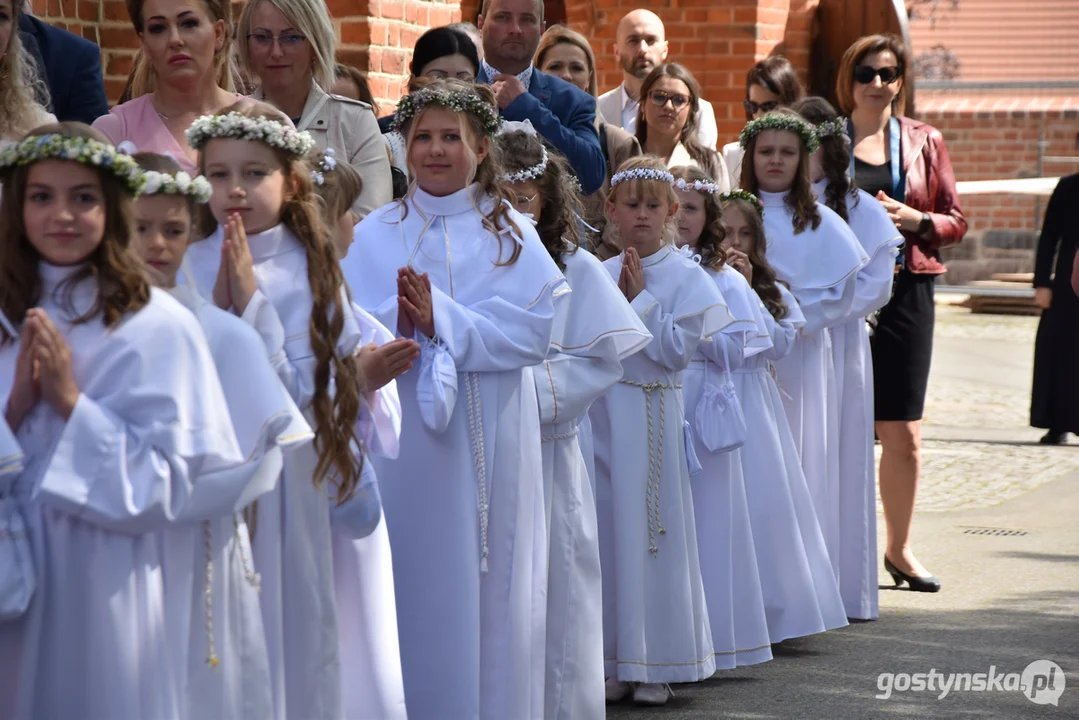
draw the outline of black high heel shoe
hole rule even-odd
[[[884,559],[884,566],[886,570],[892,577],[896,587],[900,587],[903,582],[906,582],[910,591],[935,593],[939,591],[941,587],[940,582],[933,576],[924,577],[918,576],[912,576],[898,570],[885,554]]]

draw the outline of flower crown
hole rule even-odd
[[[501,180],[510,184],[524,182],[541,178],[546,170],[549,160],[548,154],[546,148],[541,145],[541,158],[537,164],[523,168],[512,173],[505,173],[501,176]]]
[[[783,130],[795,133],[800,137],[807,151],[811,154],[819,148],[819,138],[814,126],[797,116],[780,113],[769,113],[760,118],[748,122],[741,132],[739,138],[739,142],[742,149],[746,149],[751,139],[766,130]]]
[[[210,183],[202,176],[192,178],[187,172],[179,171],[174,175],[166,172],[150,171],[144,171],[145,185],[142,190],[143,195],[167,194],[185,196],[200,204],[204,204],[208,202],[212,194]]]
[[[70,161],[108,171],[121,181],[132,195],[137,195],[142,191],[146,181],[144,172],[131,157],[118,151],[114,146],[90,138],[65,136],[60,134],[30,135],[19,142],[0,151],[0,171],[51,159]]]
[[[836,118],[836,119],[822,122],[816,126],[816,131],[818,138],[822,138],[832,136],[841,136],[846,137],[847,133],[846,124],[842,118]]]
[[[479,117],[485,136],[492,137],[497,134],[502,124],[502,119],[494,106],[475,94],[463,91],[449,91],[426,88],[421,88],[402,98],[399,103],[394,114],[393,130],[401,131],[407,121],[413,118],[429,105],[447,108],[458,113],[465,112]]]
[[[714,194],[719,192],[721,188],[718,183],[697,180],[691,182],[681,178],[674,181],[674,187],[679,190],[686,191],[694,191],[707,194]]]
[[[763,206],[759,198],[754,194],[741,189],[734,189],[720,195],[719,200],[721,204],[732,201],[739,200],[747,202],[753,206],[759,216],[763,218]]]
[[[311,176],[312,180],[316,185],[321,186],[325,184],[325,174],[335,169],[337,164],[335,156],[335,152],[333,148],[326,148],[322,157],[311,172]]]
[[[664,182],[673,186],[675,182],[673,175],[669,171],[652,168],[635,168],[628,170],[620,171],[613,176],[610,183],[611,189],[623,182],[636,179]]]
[[[258,141],[298,157],[303,157],[316,145],[310,134],[304,131],[298,131],[293,127],[279,121],[267,118],[253,118],[234,111],[223,115],[205,115],[196,119],[186,131],[186,138],[193,149],[200,152],[211,139],[224,138]]]

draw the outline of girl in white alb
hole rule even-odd
[[[188,622],[172,624],[170,646],[177,658],[176,669],[184,679],[183,710],[187,717],[242,718],[273,717],[273,707],[268,656],[259,603],[258,576],[254,569],[247,526],[239,511],[277,486],[286,454],[312,442],[313,434],[275,374],[260,336],[246,323],[202,298],[191,285],[176,285],[199,205],[209,200],[210,186],[204,178],[190,178],[173,158],[146,152],[133,155],[145,172],[146,184],[134,207],[138,251],[153,285],[167,291],[193,313],[203,330],[212,353],[244,459],[242,463],[198,478],[191,509],[169,533],[173,537],[191,536],[196,553],[170,553],[165,564],[166,603],[192,597],[201,598]]]
[[[851,320],[832,328],[833,352],[839,399],[840,588],[847,616],[864,620],[874,619],[879,615],[876,516],[876,471],[873,447],[873,369],[866,317],[881,309],[890,300],[897,256],[905,240],[878,199],[855,187],[849,175],[850,145],[844,122],[825,99],[811,96],[795,104],[794,109],[816,126],[822,148],[813,155],[810,172],[816,197],[848,223],[869,259],[858,274]]]
[[[357,301],[404,338],[416,338],[422,346],[420,367],[397,381],[404,410],[400,452],[396,460],[375,458],[391,545],[405,698],[409,720],[460,718],[535,720],[542,718],[547,574],[539,408],[532,368],[547,358],[558,306],[570,289],[528,220],[512,209],[498,176],[501,172],[493,137],[501,124],[489,88],[440,79],[402,99],[396,119],[407,140],[408,163],[415,181],[406,197],[365,217],[342,268]]]
[[[702,268],[675,248],[677,203],[672,186],[674,179],[657,158],[645,157],[628,160],[613,177],[606,212],[626,252],[603,263],[654,338],[650,344],[623,361],[624,377],[597,401],[590,411],[595,449],[597,502],[603,575],[604,633],[608,701],[617,702],[631,692],[638,704],[665,705],[670,692],[667,683],[700,681],[715,673],[715,658],[700,568],[690,480],[690,445],[685,440],[682,377],[700,343],[726,328],[733,320],[719,291]]]
[[[760,307],[758,331],[768,346],[762,353],[747,358],[733,376],[748,428],[743,454],[746,491],[771,643],[847,625],[837,584],[778,389],[772,375],[772,364],[788,355],[805,320],[792,294],[781,284],[765,258],[766,244],[759,200],[745,191],[734,191],[721,197],[728,264],[742,273],[755,289]]]
[[[621,359],[645,347],[652,338],[602,264],[579,245],[578,196],[563,158],[547,151],[529,122],[506,124],[498,139],[506,170],[503,178],[516,196],[518,210],[532,214],[541,240],[575,291],[559,306],[548,358],[533,369],[540,410],[544,478],[549,544],[545,697],[545,720],[601,720],[605,716],[602,620],[602,586],[595,501],[586,460],[578,441],[578,427],[593,401],[622,377]]]
[[[146,182],[133,160],[116,152],[97,132],[76,123],[41,127],[0,157],[4,178],[0,223],[5,241],[0,249],[0,309],[20,333],[0,332],[0,392],[7,422],[23,448],[25,465],[14,482],[33,552],[36,589],[26,613],[0,624],[0,716],[7,718],[137,718],[184,719],[185,682],[169,642],[172,628],[192,622],[202,598],[173,590],[161,570],[175,555],[202,556],[202,537],[164,532],[188,512],[203,483],[216,485],[215,473],[244,461],[208,346],[194,317],[166,293],[149,287],[131,247],[131,198]]]
[[[768,337],[758,331],[759,302],[743,276],[725,263],[727,253],[721,248],[724,237],[718,194],[722,188],[698,168],[672,168],[679,205],[679,246],[704,269],[724,297],[734,321],[729,326],[700,345],[684,375],[686,419],[691,429],[701,469],[693,478],[693,495],[701,567],[718,670],[768,661],[772,658],[760,574],[747,501],[743,467],[756,459],[744,456],[739,445],[745,438],[735,436],[737,402],[731,375],[752,357],[771,347]]]
[[[274,491],[261,498],[251,510],[254,561],[261,578],[261,605],[268,646],[276,718],[344,718],[339,673],[338,630],[331,548],[331,526],[359,536],[369,533],[381,510],[370,488],[374,474],[363,474],[364,450],[395,453],[401,418],[391,379],[410,365],[416,347],[409,340],[370,348],[369,343],[389,334],[378,323],[351,304],[341,276],[331,236],[320,217],[305,154],[312,148],[310,136],[296,132],[278,110],[264,104],[243,102],[218,115],[198,118],[188,130],[188,142],[200,152],[200,168],[213,189],[208,208],[218,228],[208,237],[189,246],[185,259],[189,282],[219,307],[232,311],[259,332],[278,377],[315,432],[315,443],[285,454],[284,474]]]
[[[834,573],[839,578],[839,507],[838,398],[828,329],[850,319],[856,292],[857,275],[868,259],[850,228],[835,213],[815,200],[808,176],[809,158],[819,143],[814,128],[789,110],[779,110],[747,124],[740,137],[746,152],[742,174],[750,186],[742,189],[757,195],[763,206],[768,262],[797,299],[806,321],[790,354],[775,365],[787,415],[825,539]]]

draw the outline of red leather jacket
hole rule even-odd
[[[916,210],[928,213],[932,221],[932,229],[924,236],[909,232],[903,232],[907,242],[904,250],[907,269],[913,273],[935,275],[943,274],[946,269],[940,258],[939,249],[960,243],[967,230],[967,223],[961,208],[950,158],[941,133],[930,125],[905,117],[899,117],[901,132],[901,155],[906,174],[905,204]]]

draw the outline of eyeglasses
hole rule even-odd
[[[889,85],[895,83],[900,77],[902,71],[900,67],[888,67],[874,68],[870,66],[860,65],[854,68],[853,75],[855,81],[861,84],[872,84],[875,77],[880,77],[881,81],[884,85]]]
[[[438,79],[447,79],[454,77],[459,80],[470,83],[475,81],[475,76],[471,73],[464,71],[458,72],[451,76],[451,74],[443,70],[437,69],[433,69],[426,72],[425,76]]]
[[[253,33],[246,36],[249,42],[255,45],[259,50],[269,50],[276,39],[283,51],[293,51],[298,49],[306,40],[305,36],[293,33],[289,33],[278,35],[273,35],[266,33]]]
[[[658,107],[663,107],[669,101],[675,111],[680,110],[688,105],[690,98],[685,95],[669,93],[664,91],[655,90],[651,92],[649,96],[653,104]]]
[[[769,101],[759,104],[751,100],[747,100],[743,102],[744,108],[748,115],[752,117],[757,115],[760,112],[766,113],[774,111],[780,107],[780,101]]]

